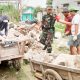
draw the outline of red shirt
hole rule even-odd
[[[67,36],[68,35],[72,34],[71,33],[71,26],[66,24],[65,33],[68,32]],[[69,15],[65,17],[65,21],[70,22],[72,21],[72,17],[73,16]]]

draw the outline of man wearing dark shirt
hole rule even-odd
[[[0,34],[1,36],[6,35],[7,35],[8,31],[8,24],[9,18],[5,15],[1,15],[0,18]],[[4,30],[4,33],[1,32]]]

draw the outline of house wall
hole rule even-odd
[[[28,21],[26,20],[32,21],[33,19],[33,15],[31,14],[22,14],[22,21]]]
[[[71,4],[76,5],[80,7],[80,5],[77,4],[78,1],[80,1],[80,0],[57,0],[53,0],[53,6],[56,7],[63,7],[64,3],[65,4],[73,5]]]
[[[64,7],[68,7],[70,5],[78,6],[80,9],[80,0],[53,0],[53,9],[55,9],[56,13],[61,13],[63,8]],[[78,3],[79,1],[79,5]],[[80,14],[80,11],[79,12]]]
[[[26,21],[27,20],[32,21],[34,17],[33,18],[33,13],[34,9],[31,7],[27,7],[23,10],[22,14],[21,21]],[[30,11],[30,12],[29,13],[29,11]]]

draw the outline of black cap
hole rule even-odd
[[[63,13],[68,13],[69,12],[68,8],[63,8],[62,14]]]

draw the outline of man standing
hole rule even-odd
[[[72,34],[70,38],[70,42],[69,40],[70,46],[74,47],[73,48],[73,54],[80,54],[80,15],[77,13],[79,9],[77,9],[79,8],[75,6],[71,6],[70,8],[69,6],[70,13],[73,17],[71,24],[72,24],[71,29],[71,34]]]
[[[65,16],[65,21],[70,22],[72,21],[72,17],[68,9],[66,8],[64,8],[62,14],[63,12],[64,18]],[[67,24],[66,25],[65,32],[65,36],[71,35],[71,25]]]
[[[6,35],[4,36],[7,36],[8,30],[8,24],[9,18],[5,15],[1,15],[0,18],[0,35],[2,36]]]
[[[52,44],[55,31],[55,26],[54,28],[55,21],[55,19],[56,21],[55,16],[52,11],[52,6],[48,6],[46,10],[47,10],[47,14],[42,17],[42,35],[40,41],[41,43],[45,45],[44,50],[47,49],[47,52],[50,53],[51,53],[52,49],[52,45],[50,44]]]
[[[56,20],[61,23],[66,24],[65,31],[65,36],[71,35],[71,26],[70,22],[71,22],[73,17],[72,16],[69,11],[68,8],[63,8],[63,11],[62,12],[65,18],[66,19],[62,20],[61,21],[60,16],[56,16]]]
[[[65,20],[61,20],[59,16],[57,17],[56,18],[57,21],[61,23],[66,24],[65,32],[64,36],[68,36],[69,35],[70,37],[71,33],[71,22],[73,18],[72,14],[71,16],[69,9],[68,11],[68,8],[63,8],[63,11],[62,12],[65,18]],[[70,45],[70,54],[73,54],[74,53],[73,48],[74,50],[73,46]]]
[[[63,22],[65,24],[71,25],[71,34],[69,42],[71,53],[72,55],[76,54],[80,54],[80,15],[77,13],[79,9],[77,8],[79,7],[77,7],[73,5],[74,6],[69,6],[69,11],[72,17],[73,17],[71,22],[64,21],[60,20],[59,16],[57,19],[59,22]]]

